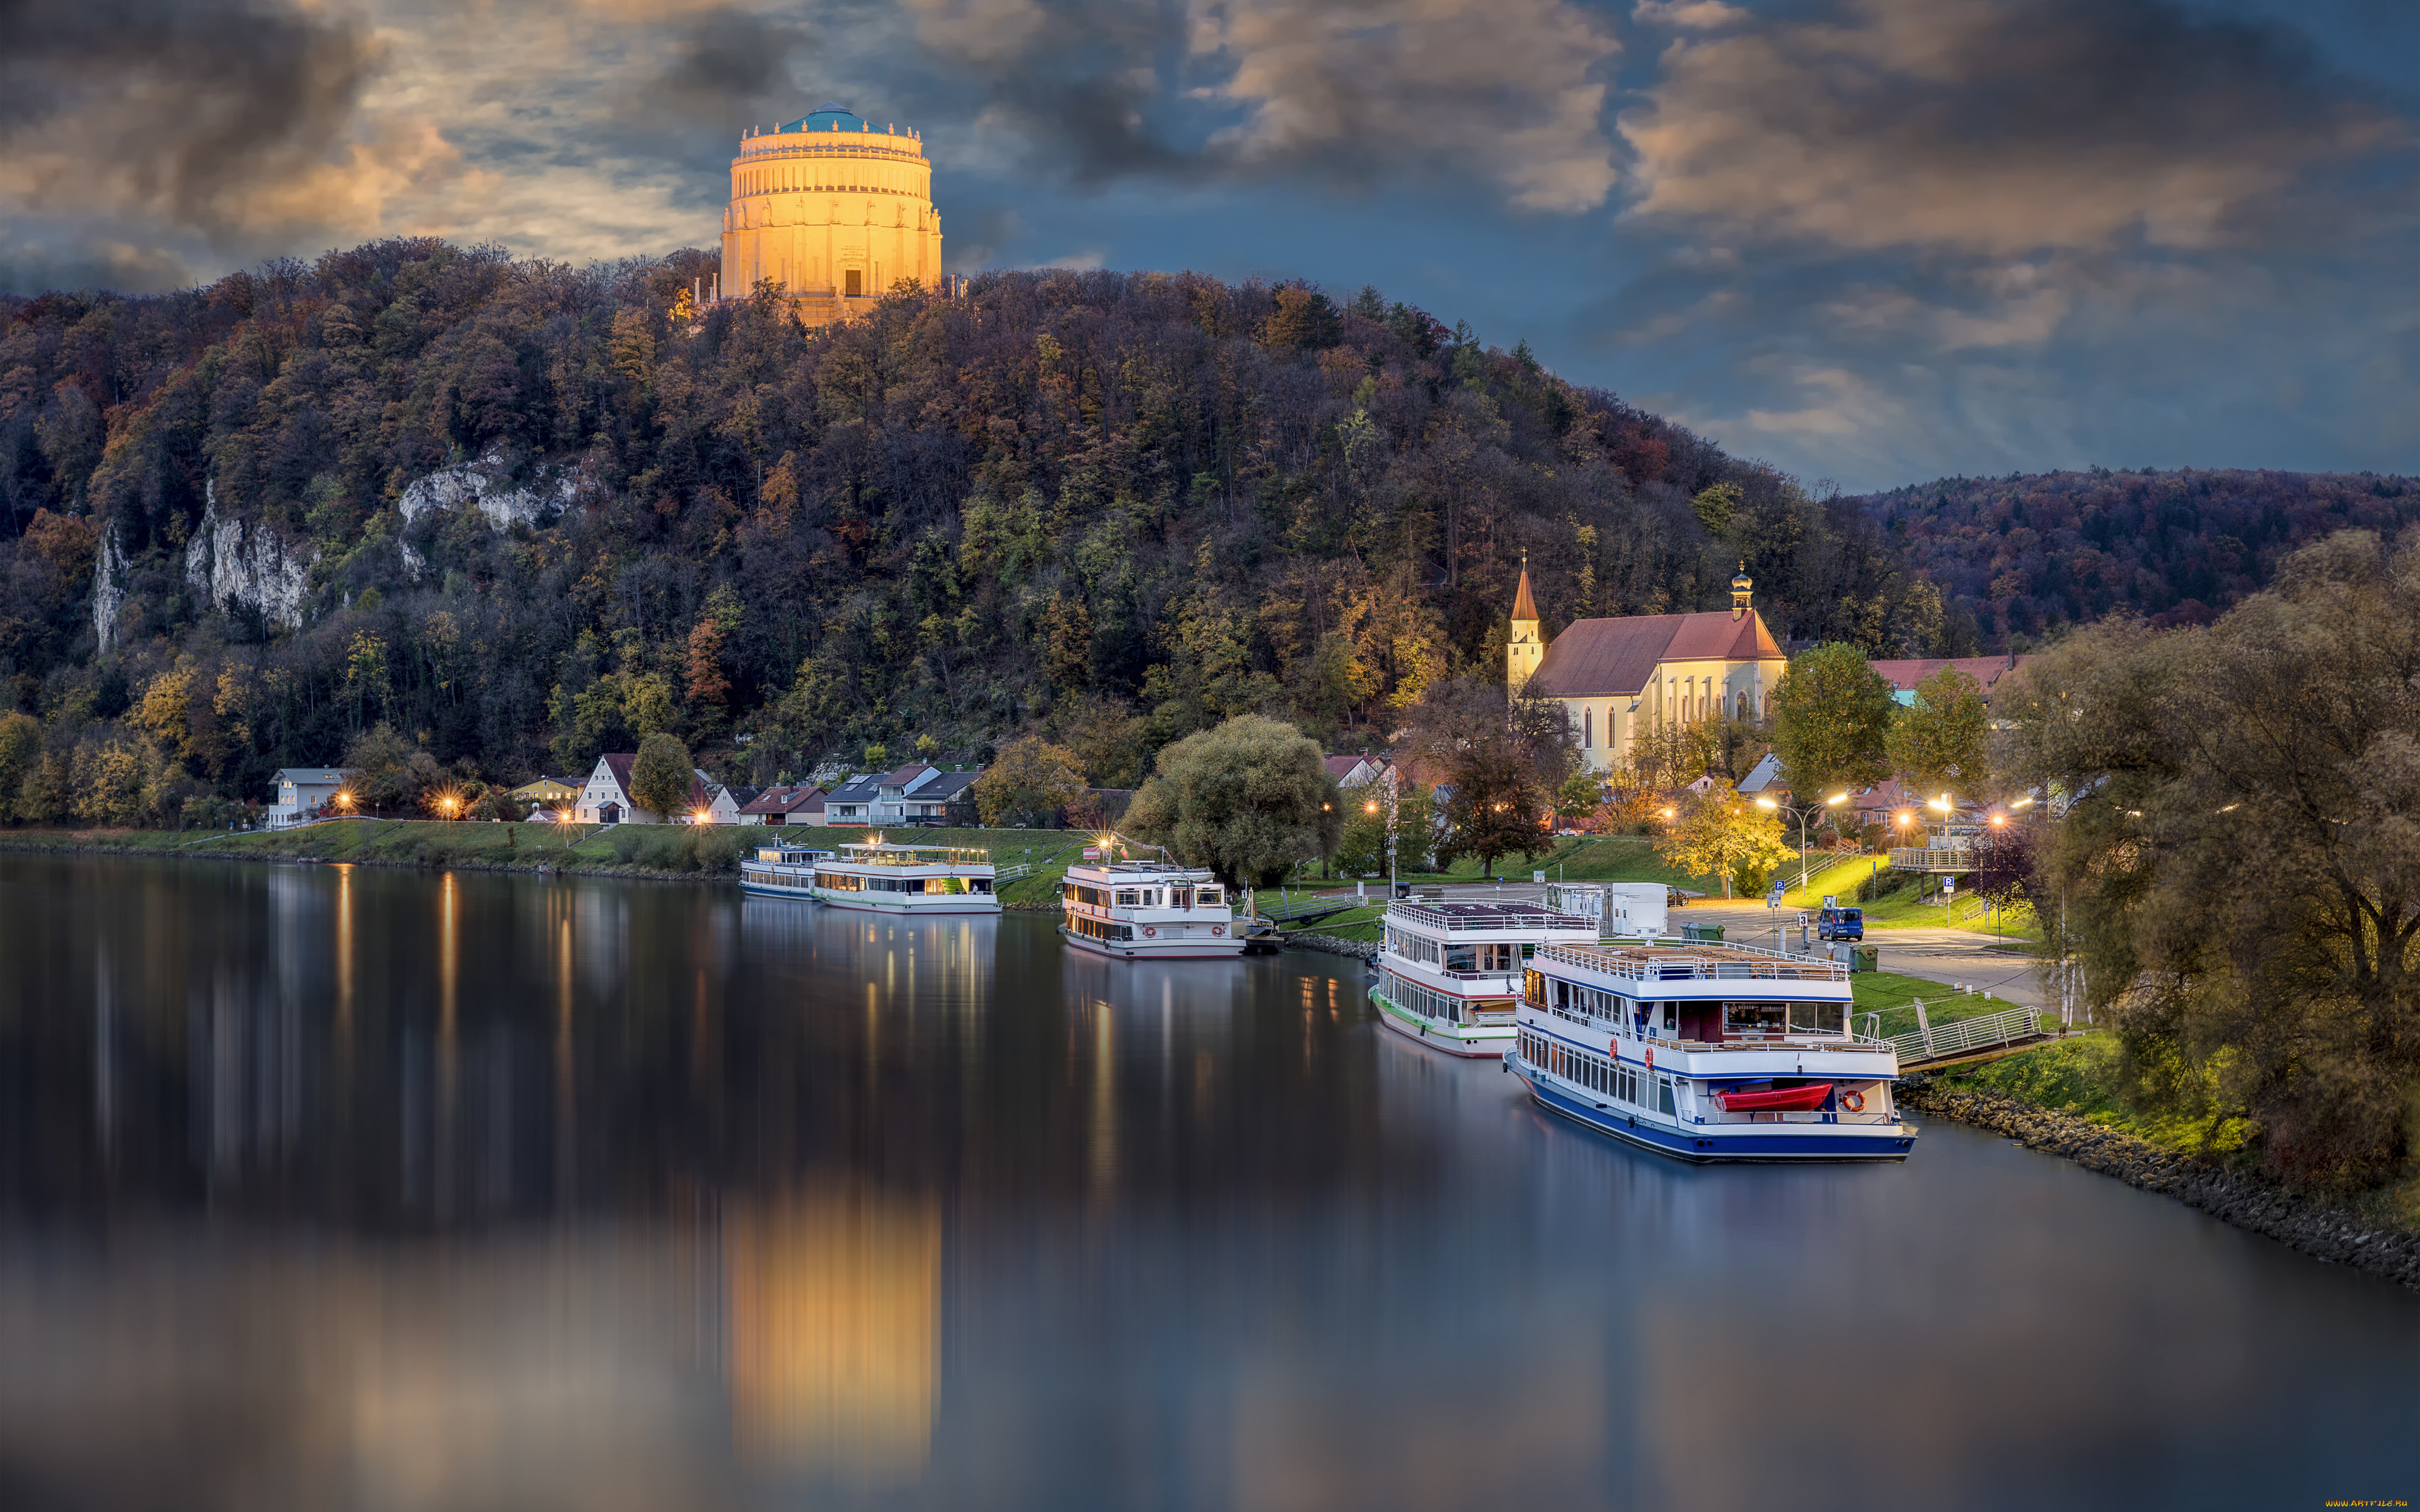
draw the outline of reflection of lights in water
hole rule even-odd
[[[728,1367],[737,1438],[744,1452],[803,1469],[853,1473],[868,1479],[912,1479],[928,1457],[938,1391],[940,1224],[934,1206],[853,1193],[803,1195],[761,1211],[740,1211],[726,1221],[722,1247],[728,1301]]]
[[[1114,1017],[1110,1003],[1096,998],[1087,1007],[1094,1023],[1094,1096],[1088,1132],[1088,1167],[1095,1194],[1107,1195],[1114,1184],[1117,1167],[1113,1028]]]

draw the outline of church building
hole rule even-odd
[[[1750,601],[1752,582],[1744,573],[1731,580],[1730,610],[1579,620],[1546,643],[1540,636],[1540,621],[1525,563],[1512,609],[1507,654],[1509,686],[1559,700],[1566,708],[1588,770],[1605,773],[1626,758],[1638,736],[1660,726],[1700,722],[1722,717],[1761,719],[1788,660]]]
[[[931,198],[931,167],[918,132],[890,125],[878,128],[839,105],[828,104],[791,123],[746,135],[731,166],[731,195],[723,224],[718,298],[746,298],[760,281],[770,281],[787,295],[803,323],[819,327],[864,314],[898,281],[938,287],[942,276],[940,219]]]

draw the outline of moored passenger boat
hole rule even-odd
[[[1723,944],[1542,945],[1528,964],[1506,1068],[1522,1077],[1541,1107],[1615,1137],[1684,1161],[1900,1161],[1911,1151],[1916,1130],[1898,1119],[1893,1094],[1900,1070],[1892,1045],[1851,1032],[1848,969],[1835,962]]]
[[[1001,910],[995,892],[995,871],[986,849],[890,844],[876,838],[869,841],[841,845],[836,852],[785,847],[767,848],[740,865],[743,891],[765,896],[810,897],[835,906],[907,915],[996,914]]]
[[[1589,919],[1519,903],[1398,900],[1390,903],[1384,921],[1373,999],[1388,1027],[1446,1053],[1468,1057],[1498,1056],[1514,1041],[1516,1006],[1527,964],[1538,948],[1550,942],[1593,943],[1598,927]]]
[[[1246,940],[1234,918],[1225,887],[1212,872],[1162,861],[1107,860],[1069,866],[1063,886],[1062,936],[1076,948],[1118,959],[1174,959],[1231,957],[1243,953]]]

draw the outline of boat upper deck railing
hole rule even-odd
[[[1595,933],[1596,924],[1584,918],[1561,913],[1533,904],[1512,903],[1468,903],[1397,900],[1389,904],[1387,920],[1407,922],[1449,933],[1558,929]]]
[[[1853,1033],[1836,1035],[1801,1030],[1765,1036],[1746,1035],[1717,1041],[1691,1040],[1667,1035],[1648,1035],[1644,1042],[1658,1048],[1685,1053],[1749,1052],[1786,1053],[1820,1052],[1877,1054],[1897,1052],[1892,1041],[1873,1039]],[[1621,1028],[1616,1018],[1575,1009],[1550,1008],[1542,1010],[1550,1015],[1585,1027],[1618,1032]]]
[[[844,844],[840,848],[842,860],[848,864],[906,867],[940,865],[956,866],[989,865],[990,854],[987,849],[974,848],[892,845],[887,842]]]
[[[1704,944],[1672,945],[1592,945],[1552,942],[1539,946],[1537,958],[1624,979],[1644,980],[1705,980],[1846,981],[1850,973],[1846,964],[1743,946]]]

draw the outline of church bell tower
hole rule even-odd
[[[1540,620],[1527,570],[1525,552],[1515,600],[1512,612],[1507,650],[1508,667],[1508,687],[1517,689],[1537,671],[1543,660],[1545,649],[1540,635]]]

